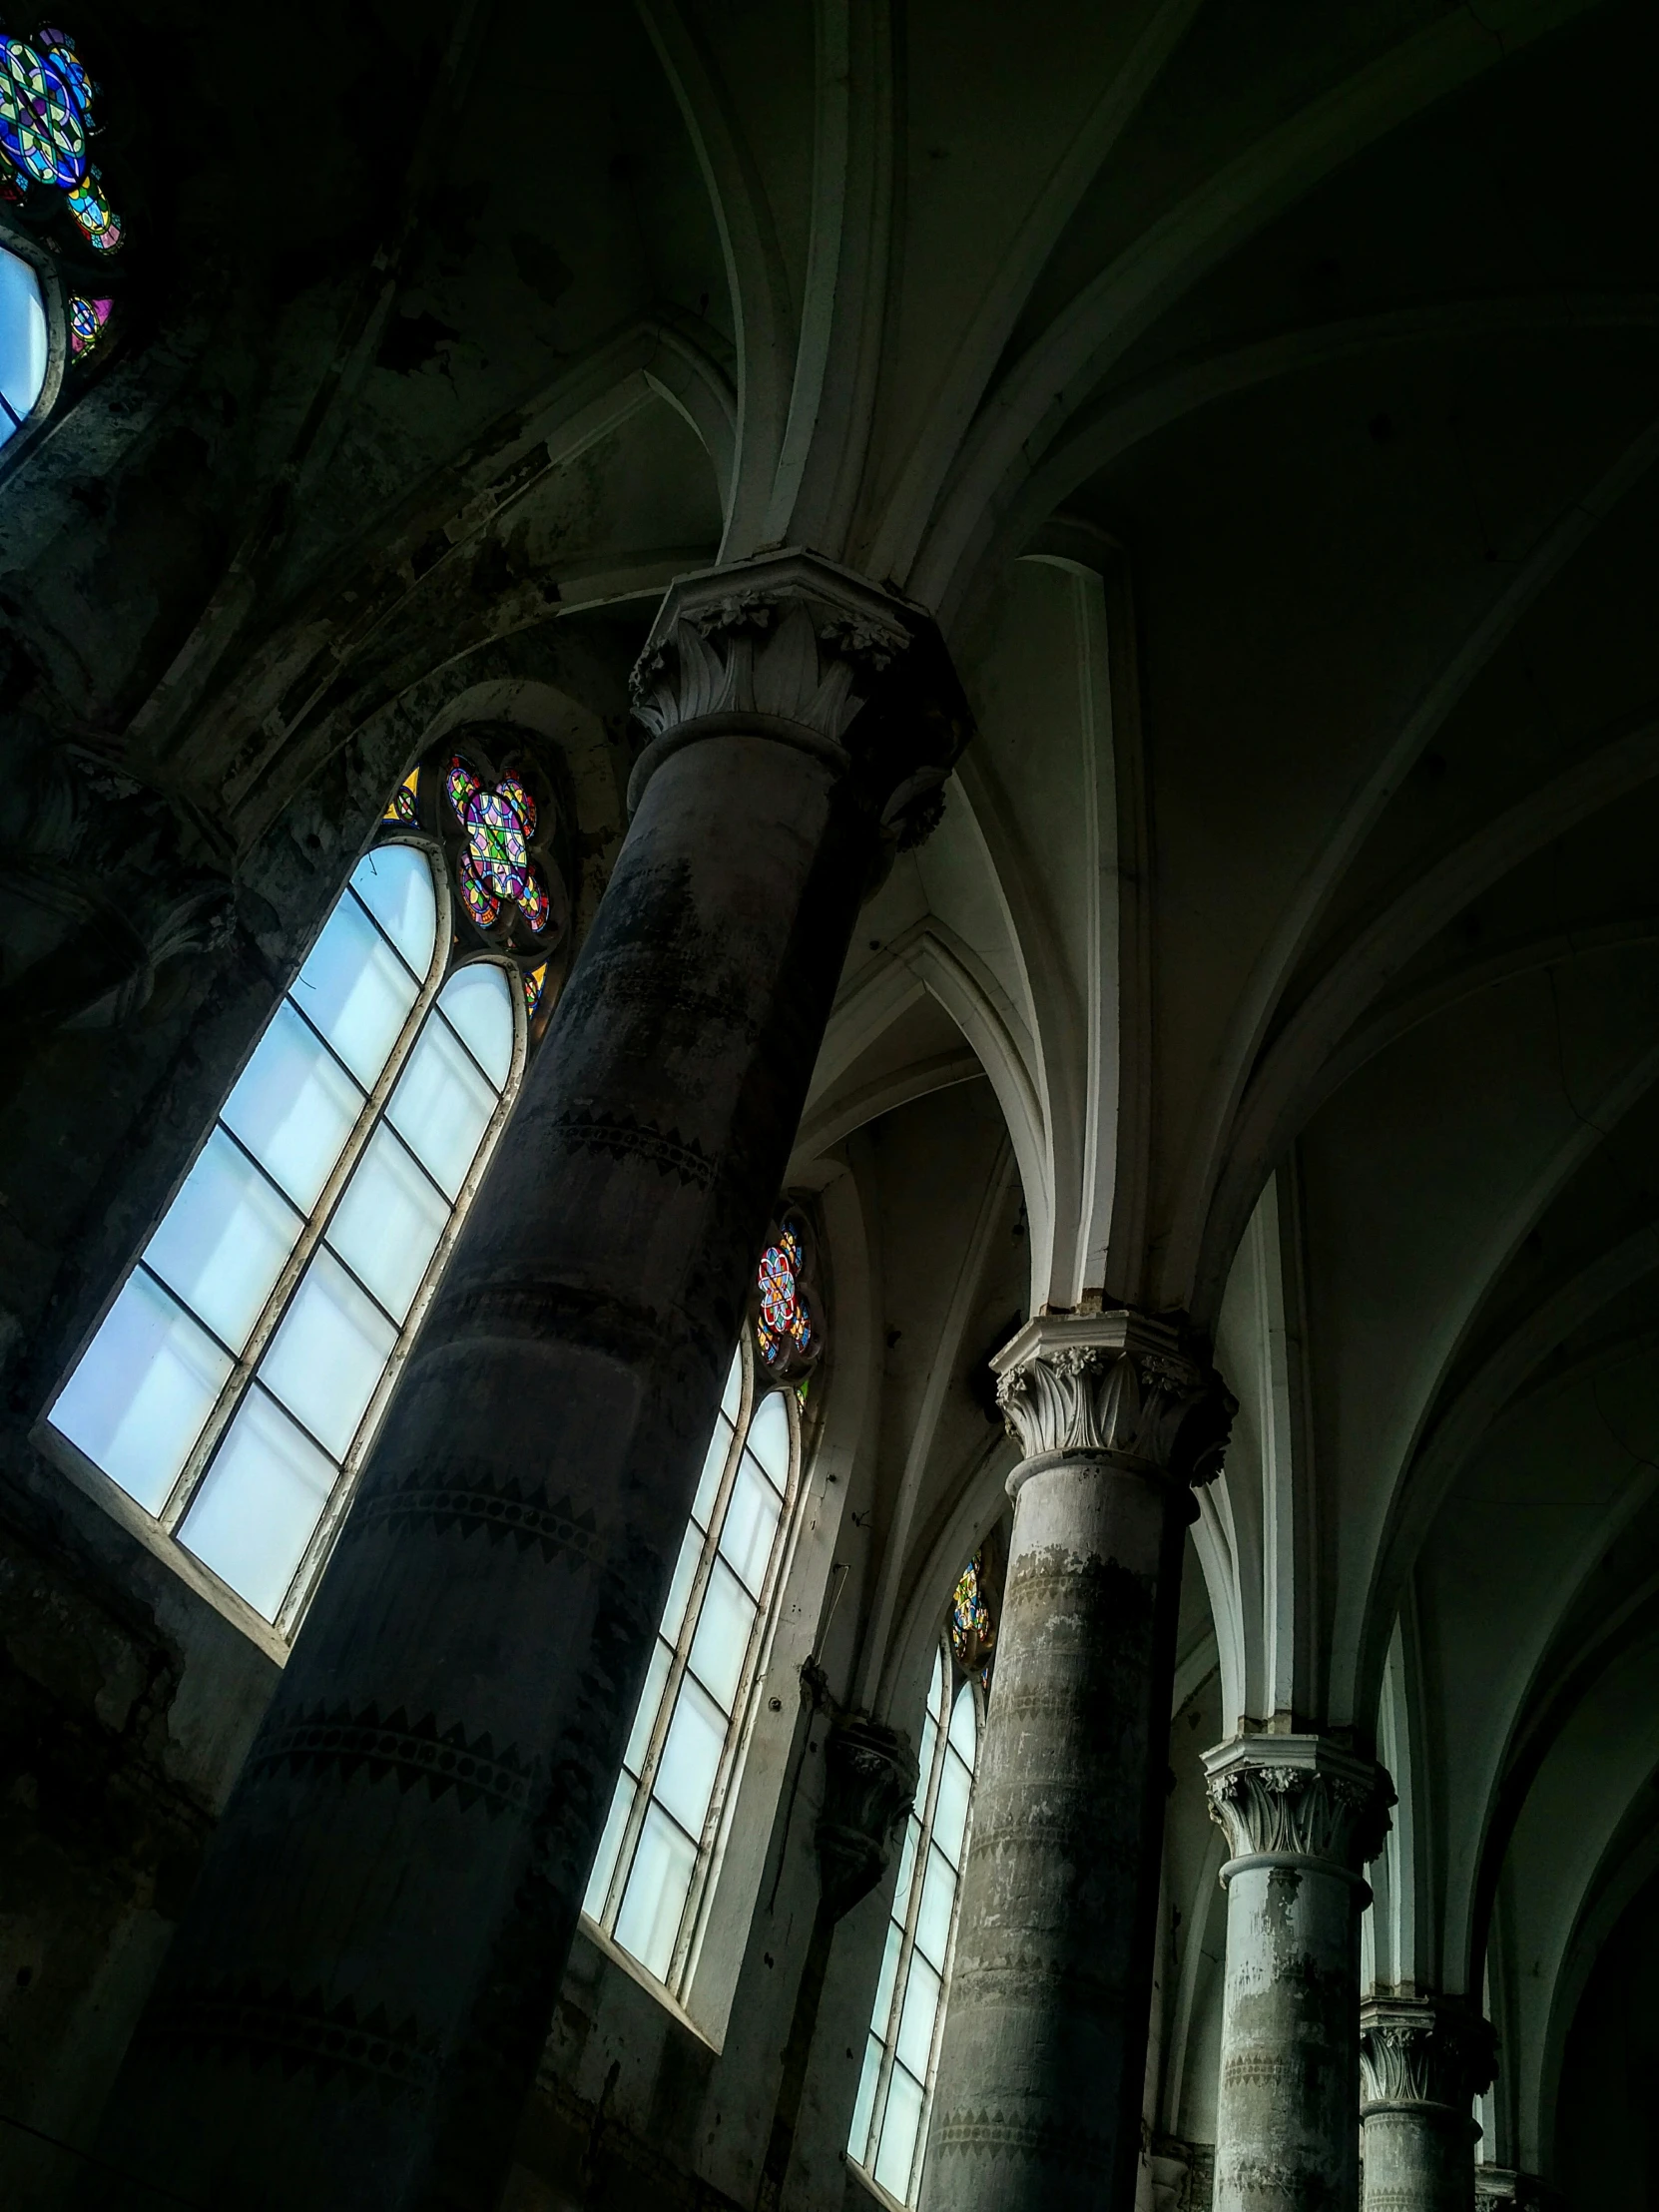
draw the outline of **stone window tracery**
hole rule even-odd
[[[805,1287],[809,1232],[801,1216],[789,1211],[770,1237],[757,1271],[751,1321],[734,1357],[583,1907],[587,1919],[678,1997],[691,1982],[716,1863],[736,1785],[767,1643],[796,1531],[801,1493],[803,1382],[787,1387],[820,1354],[823,1339]],[[793,1356],[769,1355],[780,1308],[779,1266],[785,1253],[792,1320],[783,1330]]]
[[[545,1025],[544,983],[561,935],[548,892],[549,927],[510,949],[483,940],[458,907],[441,833],[421,833],[433,814],[430,768],[407,778],[217,1116],[206,1143],[48,1411],[48,1433],[74,1473],[235,1615],[238,1600],[282,1637],[292,1634],[317,1579],[394,1381],[514,1098],[529,1047]]]
[[[128,228],[111,197],[90,146],[103,121],[102,95],[69,31],[47,25],[24,38],[0,32],[0,447],[41,423],[71,397],[95,361],[101,363],[125,318],[123,295]]]
[[[995,1638],[994,1622],[977,1554],[957,1581],[945,1634],[935,1652],[922,1731],[917,1794],[906,1828],[848,2143],[848,2155],[885,2198],[905,2207],[919,2200],[927,2116],[948,1992],[974,1782]]]

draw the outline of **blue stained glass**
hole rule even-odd
[[[69,191],[86,176],[86,119],[75,74],[60,52],[41,52],[19,40],[0,37],[0,144],[18,167],[37,182]]]

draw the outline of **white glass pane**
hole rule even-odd
[[[351,877],[352,886],[418,977],[424,980],[431,965],[436,936],[437,910],[431,865],[423,853],[410,845],[391,843],[373,849],[360,860]]]
[[[755,1413],[746,1442],[781,1493],[787,1487],[790,1458],[790,1427],[784,1392],[770,1390],[762,1397]]]
[[[705,1540],[695,1526],[689,1526],[683,1539],[661,1624],[660,1632],[671,1644],[678,1640],[688,1597]]]
[[[729,1372],[722,1399],[721,1412],[735,1425],[740,1411],[743,1382],[743,1355],[741,1348],[735,1356]]]
[[[893,1918],[901,1924],[907,1919],[910,1889],[921,1832],[919,1822],[912,1811],[907,1820],[891,1911]]]
[[[377,1079],[418,990],[417,981],[348,891],[338,901],[291,988],[291,998],[366,1088]]]
[[[972,1685],[964,1680],[955,1694],[948,1736],[948,1740],[971,1772],[976,1762],[977,1740],[977,1717]]]
[[[902,1928],[890,1921],[887,1935],[871,2017],[872,2029],[885,2038],[889,2031],[894,1982],[902,1941]]]
[[[939,1731],[929,1710],[923,1721],[918,1771],[919,1776],[918,1801],[924,1803],[926,1794],[929,1789],[939,1742]]]
[[[383,1122],[374,1132],[328,1225],[327,1242],[399,1322],[404,1320],[452,1209],[396,1136]]]
[[[232,1369],[230,1360],[156,1283],[137,1270],[117,1298],[51,1411],[52,1423],[149,1512],[159,1512]]]
[[[891,2074],[878,2154],[872,2171],[877,2182],[902,2204],[910,2202],[910,2177],[921,2118],[922,2094],[919,2084],[896,2065]]]
[[[935,1648],[927,1702],[927,1713],[929,1720],[941,1716],[944,1709],[945,1687],[943,1647]]]
[[[47,325],[41,285],[34,271],[20,256],[0,249],[0,391],[17,417],[26,418],[39,396],[44,382],[47,360]],[[15,433],[10,417],[0,410],[0,445]]]
[[[216,1128],[145,1251],[145,1260],[220,1338],[240,1353],[292,1249],[302,1220],[229,1136]]]
[[[618,1779],[597,1855],[584,1898],[582,1910],[594,1921],[601,1920],[630,1810],[634,1799],[636,1783],[624,1774]]]
[[[756,1614],[754,1602],[725,1564],[717,1558],[708,1581],[690,1656],[691,1668],[729,1716],[735,1708],[740,1678]]]
[[[452,1199],[457,1195],[498,1100],[446,1023],[428,1016],[390,1100],[388,1116]]]
[[[926,2075],[940,1992],[940,1976],[918,1952],[912,1951],[895,2049],[900,2062],[923,2081]]]
[[[654,1786],[654,1794],[693,1836],[700,1836],[708,1812],[727,1731],[727,1718],[694,1681],[684,1677],[674,1715],[665,1741]]]
[[[325,1250],[312,1259],[259,1369],[260,1377],[330,1452],[343,1457],[393,1349],[396,1331]]]
[[[222,1117],[303,1211],[309,1212],[327,1179],[363,1106],[362,1093],[285,1000],[271,1022],[227,1102]]]
[[[656,1722],[672,1660],[671,1648],[659,1639],[655,1646],[624,1757],[625,1766],[636,1778],[640,1775],[651,1733]]]
[[[761,1595],[781,1512],[781,1499],[746,1451],[739,1465],[720,1538],[720,1551],[738,1572],[757,1598]]]
[[[275,1619],[294,1571],[325,1506],[336,1475],[333,1465],[257,1386],[248,1392],[180,1529],[181,1538],[191,1551],[268,1619]]]
[[[954,1865],[960,1867],[962,1845],[967,1819],[971,1781],[970,1773],[953,1752],[946,1750],[935,1807],[932,1838]]]
[[[696,1859],[696,1850],[655,1805],[648,1811],[615,1930],[617,1940],[659,1979],[667,1978]]]
[[[943,1972],[956,1885],[956,1872],[940,1850],[935,1846],[929,1849],[926,1871],[916,1925],[916,1943],[932,1964]]]
[[[872,2033],[867,2040],[863,2063],[848,2140],[849,2153],[859,2165],[867,2162],[869,2124],[883,2047],[879,2039]]]
[[[460,968],[443,987],[437,1003],[498,1091],[504,1088],[510,1072],[514,1039],[511,988],[507,975],[499,965],[485,961]]]
[[[723,1417],[717,1417],[714,1432],[710,1441],[692,1510],[693,1516],[703,1529],[707,1530],[734,1433],[732,1424]]]

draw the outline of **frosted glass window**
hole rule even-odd
[[[760,1383],[747,1338],[732,1363],[661,1620],[658,1642],[636,1712],[615,1799],[584,1901],[584,1913],[643,1966],[678,1993],[684,1990],[695,1962],[695,1936],[710,1866],[736,1780],[738,1755],[759,1685],[759,1664],[777,1596],[799,1482],[799,1407],[792,1394]]]
[[[41,286],[34,270],[20,256],[0,248],[0,446],[6,442],[27,417],[39,398],[44,384],[48,357],[46,308]]]
[[[494,959],[474,960],[444,977],[451,926],[434,855],[418,842],[386,841],[362,858],[258,1042],[195,1163],[49,1412],[50,1424],[155,1520],[157,1541],[177,1542],[257,1612],[291,1633],[356,1472],[388,1370],[401,1356],[455,1214],[456,1199],[511,1097],[526,1035],[522,992],[512,971]]]
[[[848,2142],[848,2154],[889,2196],[908,2206],[919,2199],[928,2110],[948,1985],[959,1896],[960,1870],[979,1735],[980,1682],[957,1675],[947,1638],[936,1651],[922,1726],[916,1802],[906,1825],[862,2072]]]

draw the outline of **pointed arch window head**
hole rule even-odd
[[[981,1552],[965,1567],[953,1593],[945,1633],[935,1651],[922,1727],[917,1796],[906,1829],[848,2142],[848,2155],[890,2200],[906,2207],[919,2201],[926,2127],[953,1959],[961,1878],[969,1835],[971,1803],[995,1642],[995,1621]]]
[[[801,1401],[766,1371],[754,1333],[745,1331],[732,1364],[583,1907],[587,1920],[679,1998],[691,1985],[711,1893],[800,1515],[803,1449]]]
[[[536,1030],[517,960],[478,949],[461,934],[443,846],[392,810],[377,844],[360,860],[216,1118],[203,1149],[51,1406],[46,1428],[97,1495],[111,1484],[124,1518],[219,1602],[239,1601],[284,1637],[298,1625],[395,1379],[511,1104]]]
[[[90,151],[102,119],[102,95],[70,31],[45,25],[26,38],[0,34],[0,446],[51,413],[84,375],[95,352],[103,360],[111,333],[121,322],[121,266],[128,233]]]

